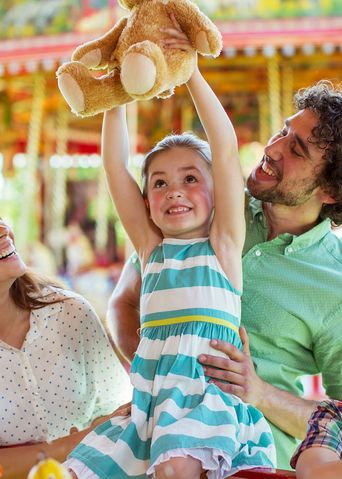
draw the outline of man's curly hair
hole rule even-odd
[[[309,141],[315,144],[324,151],[323,158],[326,162],[319,185],[336,200],[336,204],[324,204],[321,211],[321,218],[330,218],[335,225],[342,225],[342,85],[333,83],[327,80],[323,80],[312,86],[306,89],[302,89],[294,96],[295,104],[298,110],[309,109],[317,114],[319,118],[318,124],[312,131],[312,135]]]

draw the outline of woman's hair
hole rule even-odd
[[[156,144],[150,152],[145,157],[142,167],[142,185],[144,198],[147,196],[147,178],[150,165],[155,156],[160,153],[175,148],[188,148],[197,151],[211,168],[211,152],[210,147],[207,141],[203,140],[191,133],[184,133],[179,135],[171,135],[167,136]]]
[[[51,287],[63,288],[63,285],[58,283],[58,281],[52,280],[29,270],[22,276],[17,278],[11,286],[9,292],[12,299],[19,308],[30,311],[30,310],[39,309],[45,306],[63,301],[67,298],[61,295],[56,296],[54,290],[47,294],[43,289],[47,287]]]
[[[318,115],[319,119],[318,125],[312,131],[312,135],[309,141],[316,145],[324,151],[323,155],[326,165],[319,180],[319,184],[323,190],[332,196],[337,202],[333,204],[324,204],[321,211],[321,218],[330,218],[332,222],[336,225],[342,224],[342,85],[333,85],[332,81],[322,80],[315,85],[306,89],[300,90],[295,97],[295,103],[298,110],[305,109],[309,109]]]

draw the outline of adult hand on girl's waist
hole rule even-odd
[[[233,345],[223,341],[213,340],[209,343],[213,348],[225,354],[227,358],[210,355],[201,355],[197,358],[204,368],[205,374],[211,378],[211,382],[215,384],[223,391],[230,394],[234,394],[244,401],[260,408],[265,389],[266,384],[257,374],[250,354],[249,341],[245,328],[241,327],[239,330],[242,343],[242,351]]]

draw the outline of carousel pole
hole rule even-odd
[[[280,76],[279,59],[277,55],[275,55],[268,58],[267,68],[268,88],[268,96],[270,127],[272,135],[281,128],[282,123],[281,118],[281,85]]]
[[[185,132],[186,131],[192,131],[193,120],[194,116],[194,111],[192,105],[189,101],[184,99],[181,105],[181,131]]]
[[[65,224],[65,217],[67,197],[66,185],[67,181],[67,175],[66,170],[62,165],[53,169],[52,181],[51,208],[52,219],[51,223],[52,229],[52,233],[58,241],[53,241],[53,245],[54,249],[57,266],[59,269],[62,265],[63,261],[63,240]],[[57,115],[56,142],[56,152],[59,157],[67,154],[68,134],[69,112],[65,106],[61,105],[58,110]]]
[[[96,216],[95,237],[95,248],[97,255],[102,256],[105,252],[108,240],[108,212],[109,196],[107,188],[105,169],[101,166],[99,169],[97,184],[98,185],[95,212]]]
[[[285,62],[282,66],[282,107],[283,119],[287,118],[293,114],[293,70],[292,66],[290,62]]]
[[[39,239],[40,224],[37,218],[38,194],[38,184],[37,177],[41,129],[44,106],[46,80],[44,74],[38,73],[34,77],[34,83],[32,107],[26,152],[27,164],[24,174],[23,190],[22,195],[22,207],[20,213],[18,224],[18,232],[16,236],[16,240],[18,244],[18,248],[26,259],[29,252],[29,242]]]
[[[266,145],[268,140],[270,136],[269,119],[269,107],[267,99],[267,93],[260,93],[257,98],[258,102],[259,124],[259,140],[262,145]]]

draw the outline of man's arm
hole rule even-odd
[[[141,281],[140,276],[129,259],[125,264],[118,282],[113,292],[109,301],[107,313],[107,325],[115,346],[119,352],[128,362],[132,361],[135,352],[138,346],[139,340],[138,330],[140,325],[139,316],[139,308]]]
[[[307,422],[318,402],[304,399],[273,386],[260,378],[257,374],[250,354],[248,337],[244,328],[240,328],[240,334],[243,345],[242,351],[231,344],[221,341],[211,341],[212,347],[226,354],[227,358],[218,357],[207,355],[200,355],[199,360],[205,368],[207,374],[223,391],[233,394],[260,409],[268,420],[285,432],[301,440],[306,434]]]
[[[296,477],[299,479],[336,479],[342,477],[342,462],[339,458],[339,455],[331,449],[324,447],[316,446],[318,447],[312,447],[303,451],[299,456],[296,467]]]

